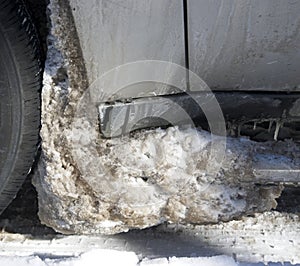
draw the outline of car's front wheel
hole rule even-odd
[[[41,66],[39,52],[39,44],[36,36],[34,27],[22,1],[14,0],[0,0],[0,213],[5,209],[10,202],[15,196],[27,175],[33,162],[36,153],[38,141],[38,135],[40,124],[40,97],[39,92],[41,85]]]

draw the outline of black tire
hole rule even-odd
[[[42,73],[39,52],[39,44],[35,29],[32,23],[25,7],[21,0],[0,0],[0,214],[5,209],[15,196],[21,186],[29,171],[34,160],[39,140],[38,136],[40,124],[40,97],[41,79]]]

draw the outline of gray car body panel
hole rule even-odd
[[[200,76],[214,90],[244,90],[267,91],[300,91],[300,1],[280,0],[253,0],[249,1],[219,0],[208,1],[204,0],[188,0],[188,25],[190,69]]]
[[[71,7],[85,63],[90,84],[97,81],[104,74],[112,69],[124,64],[136,61],[145,60],[159,60],[172,62],[185,67],[184,41],[183,20],[183,2],[180,0],[167,0],[163,1],[151,0],[114,0],[110,1],[106,0],[90,0],[86,1],[78,0],[70,0],[69,2]],[[119,96],[119,98],[138,97],[169,94],[174,90],[168,86],[155,84],[138,84]],[[121,76],[115,75],[116,80],[124,78]]]
[[[300,59],[300,1],[270,0],[261,1],[257,0],[252,1],[216,0],[211,1],[201,0],[187,0],[187,33],[184,28],[184,8],[183,1],[177,0],[155,1],[157,0],[110,1],[104,0],[100,1],[92,0],[87,1],[69,0],[77,30],[90,84],[96,81],[107,71],[124,64],[139,60],[159,60],[168,61],[184,66],[189,62],[190,69],[198,75],[214,90],[290,91],[300,91],[300,77],[299,73]],[[176,93],[173,89],[168,86],[153,84],[138,84],[117,97],[121,98],[135,98]],[[185,36],[188,40],[189,55],[186,59]],[[116,75],[116,79],[123,78]]]

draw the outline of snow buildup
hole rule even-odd
[[[216,223],[242,217],[244,215],[266,211],[276,207],[276,198],[281,194],[282,186],[278,185],[271,186],[265,185],[256,186],[257,181],[254,169],[254,162],[258,151],[268,157],[278,145],[283,156],[288,156],[293,163],[294,157],[284,154],[291,146],[279,144],[256,143],[244,138],[227,138],[226,155],[219,170],[214,175],[207,171],[207,164],[214,165],[215,162],[210,160],[211,135],[207,132],[190,128],[171,127],[166,130],[160,129],[143,131],[117,139],[104,139],[100,136],[98,124],[74,118],[74,113],[86,85],[82,73],[81,65],[71,39],[65,35],[66,24],[60,22],[64,14],[54,3],[50,4],[52,25],[45,69],[44,87],[42,91],[42,155],[34,181],[39,196],[39,216],[42,222],[60,232],[90,234],[96,233],[113,234],[136,228],[141,229],[167,222],[171,223],[194,224]],[[60,79],[61,73],[67,73],[64,79]]]

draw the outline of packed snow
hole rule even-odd
[[[235,262],[233,258],[225,255],[209,257],[197,257],[193,258],[183,257],[159,258],[153,259],[144,259],[140,260],[138,255],[133,252],[128,252],[111,250],[97,249],[82,254],[77,257],[54,257],[35,254],[28,256],[0,256],[0,265],[11,266],[52,266],[91,266],[96,265],[111,266],[115,265],[130,266],[155,266],[157,265],[162,266],[166,265],[173,266],[261,266],[266,264],[260,263],[252,264]],[[292,264],[289,263],[281,264],[282,263],[269,263],[268,266],[276,266],[283,265],[287,266]]]

